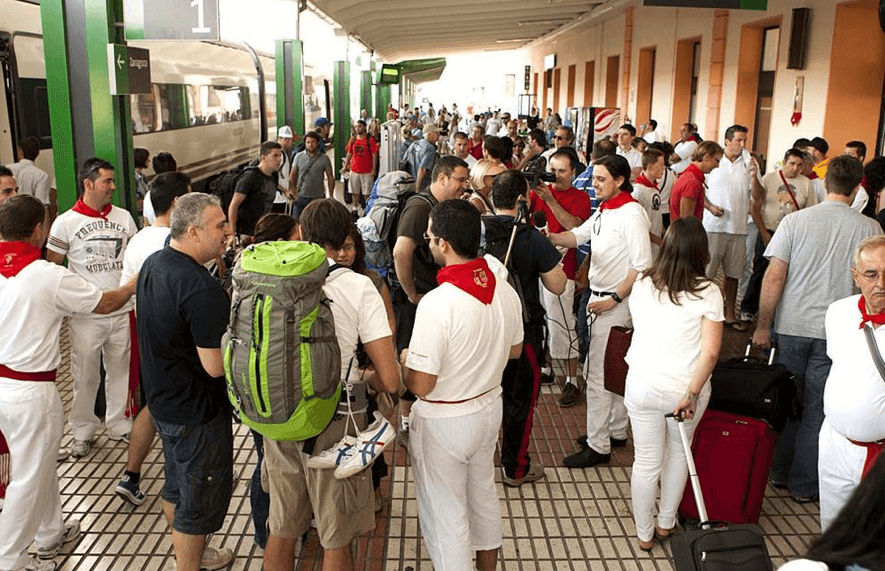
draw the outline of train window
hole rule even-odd
[[[187,86],[186,93],[186,98],[188,102],[189,122],[191,126],[221,123],[249,119],[252,115],[249,89],[245,87],[223,86],[207,86]]]
[[[162,121],[162,130],[178,129],[188,127],[187,100],[185,93],[185,85],[179,84],[157,84]]]
[[[37,136],[40,140],[42,149],[51,148],[51,132],[47,89],[45,79],[27,78],[19,78],[19,85],[22,93],[20,110],[21,130],[23,136]]]
[[[160,130],[158,127],[158,109],[156,93],[158,92],[158,85],[152,85],[152,92],[148,94],[139,94],[131,95],[131,113],[133,134],[139,134],[148,133]]]

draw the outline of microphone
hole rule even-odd
[[[534,225],[542,234],[546,236],[548,231],[547,230],[548,225],[547,220],[546,213],[542,211],[536,211],[532,213],[532,220]]]

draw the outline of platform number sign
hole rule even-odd
[[[219,0],[124,0],[124,24],[126,40],[205,40],[216,41],[220,40],[219,25]]]

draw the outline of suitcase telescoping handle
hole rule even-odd
[[[689,470],[689,476],[694,494],[700,520],[702,526],[709,527],[703,525],[709,521],[697,471],[693,457],[689,440],[684,424],[684,420],[681,415],[677,415],[673,413],[667,413],[664,418],[673,418],[677,425],[683,446],[686,459]]]
[[[768,361],[768,365],[772,365],[774,360],[775,355],[777,346],[777,342],[772,340]],[[746,346],[744,360],[746,360],[749,358],[752,348],[752,338],[748,340],[748,341]]]

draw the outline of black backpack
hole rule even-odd
[[[230,204],[238,182],[246,173],[258,167],[246,166],[239,166],[239,167],[219,173],[208,180],[206,186],[206,192],[215,195],[220,199],[223,212],[227,215]]]
[[[510,259],[505,262],[511,241],[511,237],[515,238],[513,231],[516,227],[516,236],[530,230],[529,226],[524,223],[516,224],[513,220],[505,221],[494,215],[487,215],[481,217],[484,233],[484,241],[479,255],[490,254],[505,264],[508,274],[508,282],[514,289],[519,297],[524,323],[530,323],[530,318],[519,277],[513,270],[512,255]]]

